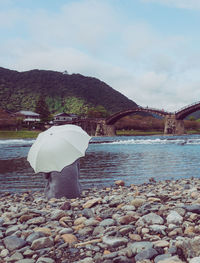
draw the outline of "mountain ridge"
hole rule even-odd
[[[99,79],[82,75],[78,73],[76,74],[68,74],[56,71],[35,69],[21,72],[0,67],[0,108],[12,111],[25,110],[35,110],[36,103],[40,96],[44,96],[47,104],[51,112],[61,112],[63,111],[71,113],[75,113],[80,115],[86,113],[88,109],[100,106],[104,107],[106,111],[112,114],[118,111],[127,109],[137,107],[137,104]]]

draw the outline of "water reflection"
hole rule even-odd
[[[91,182],[100,183],[102,186],[102,184],[106,185],[106,183],[114,182],[113,181],[113,177],[120,177],[120,178],[131,172],[131,167],[127,166],[125,162],[125,161],[128,157],[127,153],[123,153],[119,155],[118,153],[107,152],[99,151],[101,152],[95,151],[97,152],[91,152],[87,153],[86,157],[81,159],[81,181],[86,185]]]
[[[44,181],[42,175],[40,174],[35,174],[26,159],[27,158],[20,158],[18,159],[0,160],[0,191],[20,191],[35,190],[39,190],[43,189],[44,185]]]

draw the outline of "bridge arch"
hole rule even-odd
[[[164,117],[172,114],[169,112],[165,112],[167,111],[151,108],[145,107],[147,108],[139,107],[137,108],[135,108],[122,111],[116,113],[108,117],[105,121],[106,125],[114,125],[115,121],[116,122],[123,117],[130,115],[134,113],[140,113],[142,112],[156,114],[162,117]]]
[[[115,125],[114,125],[117,121],[123,117],[136,113],[140,113],[142,112],[154,114],[164,117],[164,134],[180,135],[185,133],[184,123],[183,119],[189,115],[190,114],[199,110],[200,110],[200,102],[196,102],[179,110],[180,111],[172,112],[168,112],[163,110],[152,108],[138,106],[137,108],[129,109],[115,113],[99,123],[98,122],[97,129],[98,130],[102,130],[101,134],[100,135],[97,131],[96,133],[97,137],[99,135],[115,136]]]
[[[175,112],[176,119],[178,120],[182,120],[189,115],[199,110],[200,110],[200,102],[195,102],[197,103],[194,103],[188,106],[186,106],[183,108]]]

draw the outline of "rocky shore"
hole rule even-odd
[[[155,182],[152,178],[148,184],[125,186],[122,181],[117,181],[114,188],[84,190],[80,199],[56,199],[46,200],[43,193],[28,192],[20,194],[14,194],[4,193],[0,195],[0,262],[35,263],[68,263],[72,262],[83,263],[101,262],[106,263],[149,263],[153,262],[158,263],[200,263],[200,179],[193,178],[174,181]]]

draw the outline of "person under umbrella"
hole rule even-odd
[[[74,163],[63,168],[61,172],[54,171],[54,172],[45,173],[45,179],[47,179],[47,182],[44,190],[45,194],[48,199],[53,198],[59,198],[63,197],[70,198],[75,198],[80,197],[81,193],[81,187],[79,182],[80,172],[80,167],[79,160],[78,160],[74,162]]]
[[[60,197],[73,198],[80,197],[81,193],[81,189],[79,181],[80,171],[79,158],[84,156],[89,142],[91,138],[81,127],[74,125],[63,125],[59,126],[54,126],[44,132],[40,133],[32,146],[29,151],[27,159],[32,167],[36,173],[41,172],[45,173],[45,178],[47,179],[47,183],[45,189],[45,194],[48,199],[53,198],[62,198]]]

